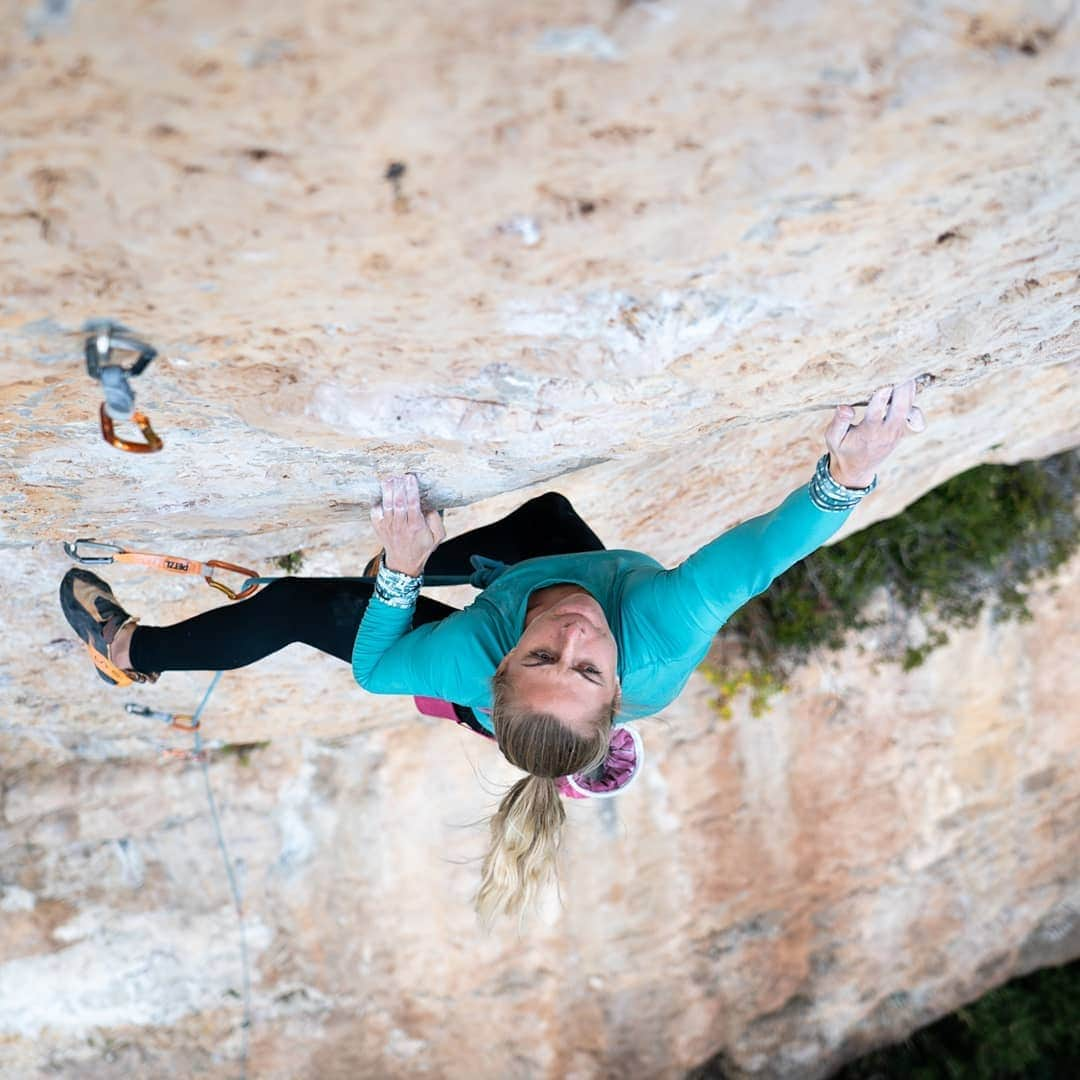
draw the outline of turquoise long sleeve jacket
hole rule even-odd
[[[500,662],[521,637],[529,594],[538,589],[565,581],[583,586],[601,604],[617,646],[617,669],[622,688],[622,706],[614,722],[621,723],[658,712],[678,696],[722,625],[744,603],[767,588],[773,579],[817,548],[841,527],[851,511],[824,511],[815,506],[804,483],[772,511],[738,525],[700,548],[675,569],[666,569],[648,555],[633,550],[610,550],[534,558],[509,566],[466,608],[440,621],[412,629],[413,610],[394,607],[372,597],[359,626],[352,654],[353,675],[361,686],[372,693],[428,696],[472,707],[489,731],[492,699],[490,680]]]

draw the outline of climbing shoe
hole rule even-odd
[[[108,584],[93,573],[80,568],[73,568],[63,577],[59,592],[61,607],[68,622],[86,646],[100,677],[111,685],[125,686],[137,682],[156,682],[159,673],[146,674],[118,668],[109,658],[109,647],[120,629],[129,622],[136,621],[117,602]]]

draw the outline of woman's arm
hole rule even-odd
[[[820,546],[841,527],[851,514],[851,508],[825,510],[811,498],[811,482],[792,491],[777,508],[744,522],[704,545],[676,568],[658,576],[650,597],[670,645],[677,654],[692,650],[702,640],[710,640],[733,613],[755,595],[765,591],[774,579]]]
[[[472,611],[458,612],[439,621],[412,628],[413,611],[394,608],[374,599],[368,605],[355,640],[352,655],[352,668],[355,680],[370,693],[428,696],[460,701],[462,660],[472,649],[472,639],[478,631]]]
[[[907,430],[920,431],[926,427],[920,410],[913,406],[915,387],[913,380],[894,388],[886,386],[873,393],[861,423],[853,424],[854,410],[849,406],[838,407],[824,436],[828,450],[811,481],[794,490],[777,508],[743,523],[706,544],[675,569],[659,575],[631,597],[636,616],[645,618],[647,606],[664,646],[673,655],[686,655],[707,643],[729,617],[748,600],[766,589],[777,576],[819,547],[842,526],[861,497],[876,485],[875,472]]]
[[[384,566],[379,571],[376,589],[369,601],[357,631],[352,654],[352,668],[355,680],[363,687],[373,693],[407,693],[413,684],[420,684],[413,665],[402,661],[382,665],[382,672],[376,672],[389,651],[410,635],[415,607],[415,596],[404,606],[380,596],[380,584],[388,581],[388,572]],[[423,689],[415,689],[414,693],[424,693]]]
[[[378,598],[377,593],[368,604],[354,642],[352,657],[353,674],[359,684],[371,693],[428,696],[470,705],[477,690],[475,673],[489,665],[492,672],[502,655],[490,614],[476,604],[438,620],[413,628],[414,605],[399,607]]]
[[[382,503],[372,508],[371,518],[376,534],[383,544],[385,552],[373,592],[361,621],[353,647],[352,664],[354,678],[366,689],[380,693],[426,693],[431,676],[421,658],[425,655],[417,638],[414,649],[396,648],[395,663],[380,665],[385,655],[412,630],[412,621],[424,566],[431,554],[447,535],[438,511],[425,512],[421,509],[418,480],[414,473],[382,480]]]

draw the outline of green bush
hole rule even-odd
[[[278,557],[274,561],[275,565],[282,569],[288,574],[297,574],[303,565],[303,553],[301,548],[297,550]]]
[[[253,752],[265,749],[270,745],[270,740],[245,743],[227,743],[219,749],[221,754],[235,756],[239,765],[248,767]]]
[[[900,1044],[868,1054],[834,1074],[833,1080],[1010,1080],[1072,1080],[1080,1075],[1080,961],[1063,966],[1048,968],[1014,980],[916,1033]]]

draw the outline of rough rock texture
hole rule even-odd
[[[5,851],[0,1053],[29,1074],[55,1053],[81,1075],[185,1067],[227,1034],[224,1055],[236,1052],[234,941],[197,773],[151,767],[157,733],[120,710],[123,699],[190,710],[206,677],[173,676],[124,698],[90,673],[54,603],[64,539],[95,535],[139,547],[272,569],[271,557],[302,546],[305,574],[358,573],[373,547],[366,514],[380,472],[416,470],[456,533],[554,486],[565,492],[609,546],[645,549],[669,565],[735,522],[770,507],[810,473],[832,405],[914,372],[933,372],[926,434],[901,445],[848,531],[894,512],[973,463],[1038,457],[1080,443],[1078,179],[1080,24],[1068,0],[942,6],[640,3],[186,5],[44,1],[0,7],[0,261],[0,593],[5,597],[0,682],[6,829]],[[254,1051],[261,1075],[671,1075],[716,1053],[757,1075],[808,1076],[846,1045],[895,1033],[1023,967],[1076,955],[1076,717],[1063,693],[1077,618],[1064,588],[1025,629],[981,629],[911,678],[822,663],[765,723],[741,720],[711,736],[703,683],[672,707],[646,780],[614,810],[576,809],[568,911],[549,931],[479,940],[466,910],[475,869],[442,863],[447,847],[476,854],[475,836],[451,828],[482,813],[460,739],[493,779],[501,767],[462,736],[416,720],[408,701],[363,695],[342,665],[297,647],[224,681],[214,702],[212,738],[274,741],[251,772],[219,764],[234,846],[247,863],[258,1010]],[[101,442],[78,328],[91,316],[121,319],[162,351],[134,389],[167,445],[157,456],[124,455]],[[148,621],[171,622],[219,600],[198,584],[124,568],[110,575],[121,599]],[[98,1025],[116,1045],[91,1051],[85,1038]],[[407,165],[396,192],[383,175],[392,160]],[[959,670],[973,689],[957,702]]]

